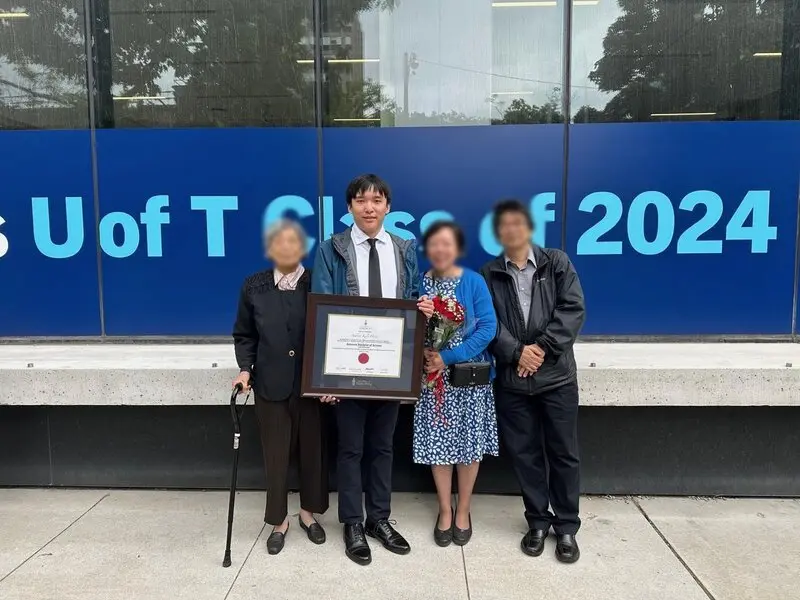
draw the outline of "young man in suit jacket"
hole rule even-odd
[[[339,521],[344,525],[343,535],[347,556],[356,563],[367,566],[371,561],[371,552],[366,536],[374,537],[387,549],[397,554],[408,554],[411,546],[390,522],[393,449],[393,438],[398,415],[399,403],[394,401],[339,399],[328,397],[322,401],[336,403],[337,423],[339,434],[337,468]],[[418,298],[419,280],[416,246],[413,240],[405,240],[387,232],[382,225],[391,205],[391,190],[379,176],[368,174],[355,178],[346,189],[346,202],[355,223],[350,228],[320,243],[314,265],[311,293],[348,295],[369,297],[414,299]],[[432,311],[432,301],[420,298],[419,307],[423,312]],[[365,496],[366,520],[365,524],[362,496]]]

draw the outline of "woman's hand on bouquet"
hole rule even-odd
[[[426,296],[423,296],[418,299],[417,306],[418,310],[424,314],[428,320],[433,316],[434,310],[434,306],[433,301]]]
[[[425,359],[425,373],[433,373],[444,370],[445,366],[439,352],[431,349],[425,349],[424,353]]]

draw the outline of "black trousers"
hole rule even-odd
[[[393,458],[393,439],[399,411],[399,402],[342,400],[336,407],[338,430],[337,485],[339,519],[342,524],[355,524],[364,522],[364,508],[361,497],[365,497],[367,523],[389,518],[391,510],[392,468]]]
[[[580,526],[579,508],[580,481],[577,420],[578,416],[578,384],[574,381],[562,386],[536,395],[524,395],[496,389],[495,397],[500,436],[511,459],[522,492],[526,519],[530,528],[549,530],[551,526],[556,534],[576,534]]]
[[[267,489],[265,520],[269,525],[280,525],[287,517],[288,473],[291,460],[298,457],[301,508],[310,512],[320,514],[326,512],[329,506],[327,455],[322,422],[322,410],[319,400],[292,396],[289,400],[274,402],[256,396],[255,408],[260,431],[266,473]]]

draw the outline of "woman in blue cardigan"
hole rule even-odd
[[[496,335],[497,321],[490,293],[484,279],[474,271],[458,266],[457,262],[464,250],[464,232],[453,222],[439,221],[427,228],[422,243],[432,269],[422,277],[420,296],[453,298],[464,307],[465,319],[451,340],[438,352],[431,349],[430,330],[426,337],[425,364],[426,377],[433,373],[441,373],[443,380],[443,393],[425,386],[415,410],[413,452],[415,463],[431,465],[439,502],[439,513],[434,529],[434,539],[439,546],[467,544],[472,534],[470,508],[472,494],[480,463],[484,455],[498,455],[498,438],[493,390],[490,380],[494,374],[487,348]],[[459,386],[461,377],[452,372],[453,365],[475,363],[467,370],[479,373],[477,385]],[[458,474],[458,498],[455,511],[452,504],[452,481],[454,464]]]

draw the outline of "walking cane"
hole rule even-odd
[[[233,461],[228,512],[226,546],[222,565],[227,568],[231,566],[231,544],[235,497],[237,481],[239,450],[241,431],[241,418],[250,395],[249,391],[241,407],[237,406],[237,397],[243,391],[243,387],[241,383],[237,383],[233,390],[230,400],[230,407],[233,424]]]

